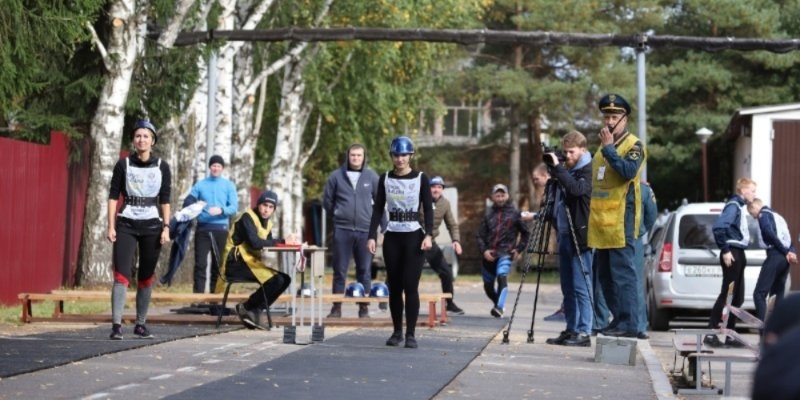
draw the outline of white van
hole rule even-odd
[[[712,227],[724,207],[724,203],[694,203],[681,206],[671,214],[666,223],[654,229],[645,250],[646,299],[650,328],[654,330],[669,330],[669,322],[677,316],[690,314],[710,316],[711,310],[720,292],[722,283],[722,272],[719,259],[720,252],[715,242]],[[753,310],[752,293],[766,255],[765,250],[758,247],[760,232],[757,221],[746,213],[751,239],[750,246],[745,250],[747,261],[744,276],[744,291],[745,299],[744,308]]]

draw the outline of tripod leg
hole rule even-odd
[[[503,343],[508,343],[508,337],[515,316],[518,303],[522,290],[523,283],[527,274],[531,267],[533,253],[538,255],[536,267],[537,269],[537,281],[535,293],[533,316],[535,317],[536,307],[538,300],[539,287],[543,262],[545,256],[548,252],[549,236],[552,228],[551,221],[552,211],[555,198],[555,194],[554,190],[555,186],[554,181],[548,181],[545,190],[545,194],[540,212],[539,217],[534,220],[534,226],[525,246],[526,252],[523,254],[525,258],[525,266],[522,273],[519,289],[517,293],[508,327],[503,334]],[[528,334],[528,343],[533,343],[533,319]]]
[[[539,291],[541,276],[542,269],[544,258],[544,254],[539,254],[539,260],[537,266],[537,276],[535,294],[532,314],[530,327],[527,333],[527,343],[534,343],[534,330],[535,316],[537,308]]]
[[[519,286],[510,318],[506,329],[503,332],[502,344],[509,344],[509,334],[512,326],[516,311],[519,299],[522,292],[522,288],[524,283],[525,278],[530,266],[531,265],[527,264],[522,273],[520,282]]]
[[[522,273],[519,286],[512,311],[507,328],[503,333],[502,343],[509,344],[509,334],[516,312],[523,285],[525,278],[531,267],[532,253],[538,253],[538,268],[540,274],[543,257],[546,252],[545,242],[547,241],[542,242],[542,238],[547,238],[542,234],[546,228],[549,232],[550,225],[543,221],[538,221],[533,233],[525,249],[530,249],[524,256],[526,260]],[[539,278],[537,278],[537,284],[536,295],[538,298],[538,284]]]

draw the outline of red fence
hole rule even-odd
[[[90,171],[91,149],[90,141],[72,142],[62,133],[53,132],[49,144],[43,145],[0,137],[0,200],[0,304],[17,304],[17,294],[21,292],[45,292],[62,287],[72,287],[75,283],[84,219],[86,199]],[[320,243],[319,220],[321,216],[320,206],[308,204],[305,209],[307,223],[305,240],[311,243]],[[254,187],[250,189],[252,207],[262,190]],[[126,152],[122,152],[121,157],[127,156]]]
[[[83,221],[86,192],[88,185],[90,149],[87,141],[78,145],[81,160],[70,162],[70,140],[62,133],[52,133],[50,144],[44,145],[4,138],[0,138],[0,190],[0,247],[0,264],[3,272],[0,281],[0,304],[15,304],[17,293],[27,291],[48,291],[74,282]]]

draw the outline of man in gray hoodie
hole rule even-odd
[[[346,160],[341,167],[331,173],[326,184],[323,197],[323,206],[332,219],[334,228],[333,241],[333,276],[332,293],[337,294],[344,293],[346,277],[351,255],[355,261],[357,281],[363,285],[365,293],[369,293],[371,288],[371,272],[372,254],[368,251],[367,243],[374,198],[378,187],[378,175],[366,165],[366,150],[363,145],[353,144],[347,149]],[[341,303],[336,302],[333,306],[327,318],[341,318]],[[362,318],[369,318],[368,303],[360,303],[358,315]]]

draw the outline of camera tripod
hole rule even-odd
[[[506,330],[503,331],[502,344],[509,344],[509,336],[526,276],[533,265],[537,272],[535,293],[530,327],[527,333],[527,343],[534,343],[534,324],[537,307],[541,275],[544,259],[548,253],[548,246],[552,229],[552,221],[555,217],[555,205],[558,190],[562,197],[564,196],[563,188],[556,178],[552,178],[547,181],[540,210],[534,219],[533,231],[526,246],[526,258],[510,319]],[[591,289],[592,285],[588,275],[588,271],[582,257],[578,257],[583,277],[589,290],[589,296],[593,313],[594,311],[594,301]],[[571,214],[567,212],[566,214],[574,250],[579,248]]]

